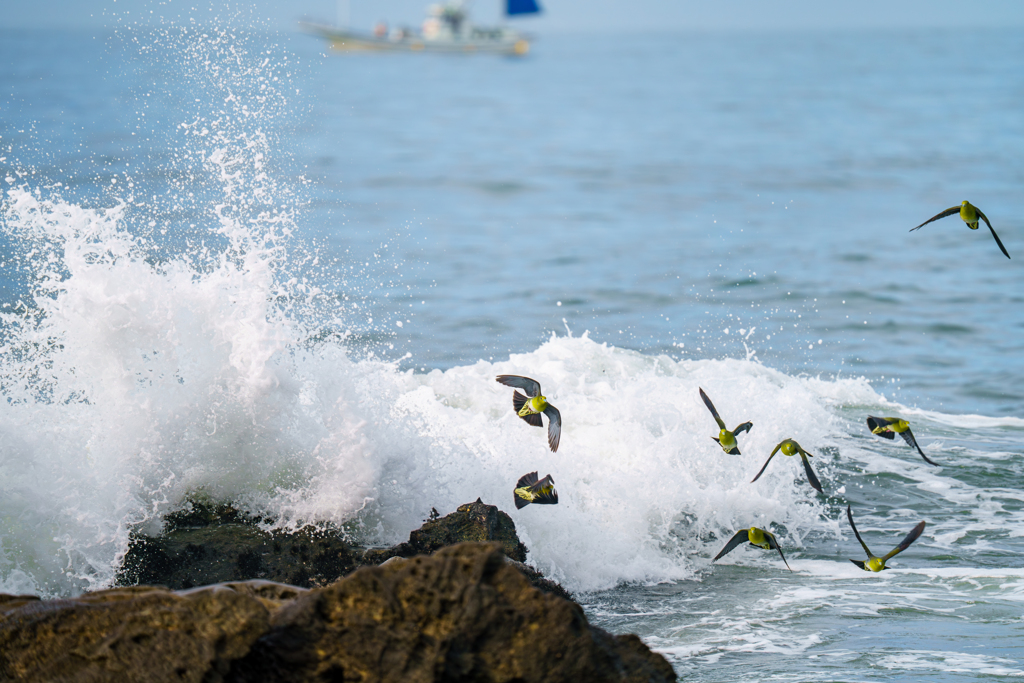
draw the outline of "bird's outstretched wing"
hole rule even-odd
[[[732,432],[733,436],[738,436],[739,433],[744,432],[748,432],[752,427],[752,422],[748,421],[736,427]]]
[[[849,504],[847,507],[847,517],[857,539],[866,553],[869,559],[874,556],[873,554],[862,539],[854,523],[850,506]],[[851,561],[859,565],[863,569],[863,563],[852,560]]]
[[[539,413],[534,413],[519,417],[532,426],[539,427],[543,427],[543,422]],[[517,391],[515,391],[513,395],[513,407],[517,415],[528,399]]]
[[[520,488],[526,486],[531,486],[538,482],[538,472],[535,471],[522,476],[518,481],[515,488]]]
[[[734,535],[722,550],[714,557],[712,561],[716,561],[733,550],[734,549],[741,544],[749,540],[749,531],[746,529],[742,529],[734,534]]]
[[[890,418],[880,418],[872,416],[867,416],[867,422],[870,430],[877,435],[891,440],[894,439],[895,434],[890,430],[883,429],[896,420]],[[877,432],[874,430],[882,428],[882,431]]]
[[[713,416],[716,422],[722,431],[727,429],[724,422],[719,415],[713,404],[702,388],[699,388],[700,395],[703,401]]]
[[[549,446],[552,452],[557,452],[560,440],[561,424],[561,419],[559,411],[553,406],[549,404],[543,412],[549,418],[548,433]],[[539,421],[539,414],[536,416]]]
[[[531,486],[538,481],[538,476],[537,472],[532,472],[520,477],[514,490],[514,502],[517,509],[521,509],[534,501],[520,495],[520,489]]]
[[[765,470],[768,464],[774,456],[780,449],[782,445],[781,441],[773,450],[761,469],[751,482],[752,483],[758,480]]]
[[[959,213],[961,208],[959,205],[945,210],[912,229],[909,231],[914,231],[929,223],[948,216]]]
[[[992,227],[989,221],[982,211],[976,207],[975,208],[980,218],[982,218],[992,234],[1003,254],[1009,259],[1010,257],[1006,249]]]
[[[801,459],[806,475],[811,486],[819,492],[823,493],[823,490],[819,481],[812,469],[809,462],[808,455],[801,447],[800,452]]]
[[[908,428],[907,430],[901,433],[901,437],[905,440],[907,444],[916,449],[924,460],[927,463],[934,466],[939,466],[938,464],[930,460],[923,452],[917,443],[915,438],[912,433],[912,431]]]
[[[529,398],[535,397],[541,394],[541,386],[537,381],[527,377],[514,375],[500,375],[496,377],[496,381],[504,385],[524,390]]]
[[[925,521],[922,521],[912,529],[899,545],[882,558],[883,563],[899,553],[905,550],[915,541],[920,537],[926,525]]]
[[[865,566],[865,562],[851,559],[849,560],[861,569],[865,571],[869,571]]]
[[[775,536],[771,533],[765,530],[764,532],[769,544],[769,547],[777,550],[784,563],[790,571],[792,571],[787,562],[784,556]]]
[[[555,490],[553,480],[550,474],[538,482],[532,488],[535,498],[533,502],[539,504],[558,504],[558,496]]]

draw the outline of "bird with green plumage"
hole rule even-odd
[[[792,571],[787,562],[778,543],[776,538],[772,533],[757,527],[750,528],[737,531],[723,549],[713,558],[712,562],[716,561],[733,550],[738,546],[745,542],[749,542],[750,545],[764,549],[776,549],[789,570]]]
[[[814,456],[807,452],[793,439],[787,439],[776,445],[763,466],[751,483],[756,482],[760,477],[775,454],[781,451],[786,456],[800,455],[809,484],[819,492],[823,492],[821,485],[810,465],[808,458]]]
[[[854,523],[850,506],[847,505],[847,517],[857,539],[860,543],[868,558],[866,562],[851,559],[850,561],[865,571],[878,572],[887,569],[886,562],[894,556],[905,550],[920,537],[926,525],[925,521],[921,521],[914,527],[897,547],[882,557],[875,556],[868,547],[861,537]]]
[[[917,450],[926,463],[936,466],[940,466],[928,458],[917,443],[907,421],[898,417],[883,417],[867,416],[867,423],[872,433],[892,441],[896,433],[900,435],[906,443]]]
[[[957,213],[970,229],[975,230],[979,229],[979,220],[984,221],[1002,252],[1009,259],[1009,254],[998,236],[994,230],[989,220],[981,210],[965,200],[959,207],[955,206],[945,210],[910,230],[915,231],[929,223]]]
[[[554,487],[554,482],[550,474],[538,481],[538,472],[531,472],[521,477],[518,481],[514,490],[514,500],[516,508],[520,509],[532,503],[541,504],[558,504],[558,495]]]
[[[525,396],[516,390],[513,395],[513,408],[517,415],[530,425],[543,428],[542,413],[548,417],[548,441],[551,452],[557,452],[560,440],[561,420],[559,411],[547,401],[546,397],[542,395],[540,383],[528,377],[513,375],[499,375],[495,380],[501,384],[525,391]]]
[[[720,433],[718,437],[712,437],[722,448],[727,454],[737,455],[741,454],[738,448],[737,435],[742,432],[748,432],[752,427],[752,423],[748,421],[739,425],[733,430],[728,430],[724,422],[720,417],[715,407],[702,388],[699,387],[699,393],[702,399],[714,418],[720,429]]]

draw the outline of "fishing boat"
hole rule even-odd
[[[390,27],[380,22],[372,32],[359,32],[343,26],[341,20],[335,26],[312,22],[300,22],[300,28],[303,32],[325,39],[331,48],[340,51],[378,51],[500,54],[518,56],[525,55],[530,49],[530,37],[508,26],[482,27],[473,25],[469,20],[466,5],[461,0],[428,6],[426,18],[419,30],[403,27]],[[536,0],[505,0],[504,9],[506,17],[512,17],[537,14],[541,11]]]

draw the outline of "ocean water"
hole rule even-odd
[[[636,632],[690,680],[957,680],[1024,676],[1023,336],[1024,43],[1016,31],[544,36],[527,59],[325,54],[312,37],[271,34],[229,16],[206,24],[143,28],[124,22],[97,33],[4,33],[0,45],[0,383],[0,591],[66,595],[109,585],[132,528],[158,531],[161,515],[196,493],[238,503],[287,527],[331,521],[368,544],[402,541],[435,507],[444,514],[477,497],[510,511],[534,564],[577,594],[591,621],[615,632]],[[509,389],[492,381],[503,372],[536,377],[564,419],[559,453],[511,412]],[[871,549],[886,553],[921,519],[925,533],[882,574],[861,573],[848,559],[865,559],[844,518],[849,503]],[[1004,258],[989,235],[950,217],[911,234],[908,229],[965,198],[983,208],[1014,259]],[[511,491],[517,477],[534,470],[554,476],[560,505],[513,510]],[[713,565],[711,559],[737,529],[753,525],[775,530],[792,572],[773,554],[743,546]],[[809,451],[826,493],[812,491],[794,459],[777,456],[757,483],[750,482],[776,443],[791,436]],[[729,425],[753,421],[738,456],[726,456],[710,438],[718,430],[697,394],[702,386]],[[934,468],[903,443],[868,434],[867,414],[905,416]]]

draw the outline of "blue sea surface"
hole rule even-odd
[[[217,28],[121,28],[107,32],[0,33],[0,388],[9,407],[0,434],[0,591],[68,594],[109,584],[130,528],[151,523],[196,490],[246,503],[287,523],[354,522],[368,540],[401,540],[427,512],[482,497],[507,509],[514,479],[534,468],[558,481],[560,506],[513,513],[535,564],[576,591],[591,621],[614,632],[636,632],[687,680],[959,680],[1024,676],[1024,445],[1024,43],[1018,30],[543,35],[526,58],[330,52],[312,37]],[[503,371],[536,376],[564,415],[563,447],[554,455],[508,411],[508,395],[492,378]],[[865,558],[844,517],[848,503],[873,551],[885,554],[922,518],[927,530],[884,574],[864,574],[847,560]],[[826,494],[815,495],[793,458],[776,457],[758,484],[748,483],[776,442],[791,436],[811,452]],[[744,547],[709,562],[735,530],[757,524],[775,529],[793,573],[774,554]],[[738,456],[725,456],[708,437],[718,433],[696,387],[707,389],[728,424],[754,421]],[[866,415],[906,416],[934,469],[904,443],[870,435]],[[1013,258],[1005,259],[986,228],[971,232],[957,216],[909,229],[966,199],[982,208]]]
[[[441,367],[524,348],[564,325],[619,346],[683,357],[743,357],[748,350],[773,367],[792,372],[865,375],[875,382],[898,378],[901,401],[926,407],[985,414],[1023,414],[1020,372],[1023,277],[1013,261],[1007,262],[985,230],[970,233],[953,218],[909,235],[909,229],[964,198],[983,206],[1012,253],[1022,250],[1019,200],[1024,140],[1020,35],[1009,32],[764,35],[675,35],[549,38],[526,60],[421,60],[414,56],[345,55],[324,61],[310,95],[316,98],[303,138],[326,205],[320,225],[345,221],[331,239],[346,247],[371,248],[357,234],[409,230],[399,253],[407,262],[429,262],[416,284],[434,288],[404,346],[424,363]]]

